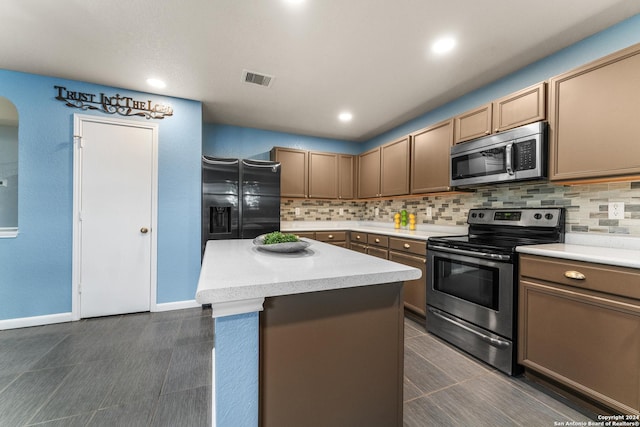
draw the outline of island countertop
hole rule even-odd
[[[215,304],[277,296],[405,281],[421,278],[421,273],[418,269],[313,240],[304,239],[312,244],[303,252],[286,254],[269,252],[258,248],[249,239],[234,239],[232,240],[214,240],[207,242],[196,294],[196,301],[201,304]]]

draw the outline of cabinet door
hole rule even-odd
[[[367,254],[367,246],[364,244],[351,242],[349,248],[352,250],[363,253]]]
[[[420,269],[422,273],[421,278],[404,282],[404,302],[405,308],[407,308],[423,317],[426,317],[426,259],[423,257],[417,257],[391,251],[389,253],[389,260]]]
[[[343,154],[338,154],[338,198],[343,199],[353,199],[355,196],[355,156]]]
[[[359,155],[358,160],[358,197],[363,198],[378,197],[380,194],[380,147],[374,149]]]
[[[409,193],[409,166],[410,168],[409,155],[410,151],[409,136],[381,146],[381,163],[380,186],[380,192],[382,196],[404,195]]]
[[[453,140],[453,120],[448,120],[412,134],[411,143],[411,194],[441,191],[448,191],[450,187],[450,151]]]
[[[384,259],[388,259],[388,251],[389,250],[375,247],[368,246],[370,247],[367,247],[367,254],[380,258]]]
[[[312,152],[309,152],[309,197],[314,198],[338,198],[338,155],[334,153]]]
[[[549,173],[551,180],[569,180],[636,175],[640,174],[640,144],[637,139],[640,134],[640,122],[638,114],[640,107],[640,45],[636,45],[572,71],[550,79],[549,127],[550,135]]]
[[[493,120],[493,131],[494,133],[546,119],[546,84],[543,82],[538,84],[524,89],[499,99],[493,102],[492,112]]]
[[[275,154],[275,160],[281,163],[281,196],[286,197],[298,197],[302,198],[307,197],[308,181],[308,151],[277,147],[274,148]]]
[[[520,283],[519,322],[519,363],[567,386],[622,413],[638,413],[640,406],[640,303],[627,299],[609,298],[607,294],[584,291],[578,291],[574,288],[551,285],[521,279]]]
[[[455,144],[491,134],[492,116],[492,104],[487,104],[462,114],[458,116],[454,117],[454,131],[455,133],[454,142]]]

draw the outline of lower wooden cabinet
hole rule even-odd
[[[299,237],[312,239],[320,241],[342,247],[348,247],[347,239],[348,233],[347,231],[301,231],[297,232],[291,232]]]
[[[349,239],[349,248],[356,251],[389,260],[420,269],[423,275],[420,279],[404,282],[404,307],[421,317],[426,317],[426,241],[413,239],[398,238],[374,233],[363,233],[351,231]]]
[[[324,232],[317,231],[315,234],[315,239],[324,242],[332,244],[338,246],[343,247],[347,247],[347,231],[322,231]]]
[[[530,370],[571,390],[616,412],[628,414],[638,414],[640,410],[640,270],[527,255],[521,255],[520,262],[519,306],[519,362]]]

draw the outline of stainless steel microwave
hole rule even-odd
[[[545,178],[547,173],[547,122],[537,122],[493,135],[458,144],[451,148],[450,168],[451,174],[450,185],[456,187],[467,187],[477,185],[539,179]]]

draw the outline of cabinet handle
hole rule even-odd
[[[375,241],[376,243],[380,243],[380,239],[378,238],[376,238]]]
[[[330,239],[333,239],[334,236],[330,234],[329,236],[328,234],[328,238]]]
[[[498,132],[498,128],[495,128],[494,133],[497,133]]]
[[[409,249],[410,248],[410,244],[406,243],[403,245],[405,249]]]
[[[486,133],[484,134],[489,135],[490,133],[490,131],[488,130],[484,132]]]
[[[583,274],[577,271],[566,271],[564,274],[565,277],[570,279],[579,280],[585,280],[586,278],[587,277]]]
[[[357,234],[356,239],[360,240],[362,238],[360,237],[362,236],[358,235]]]

